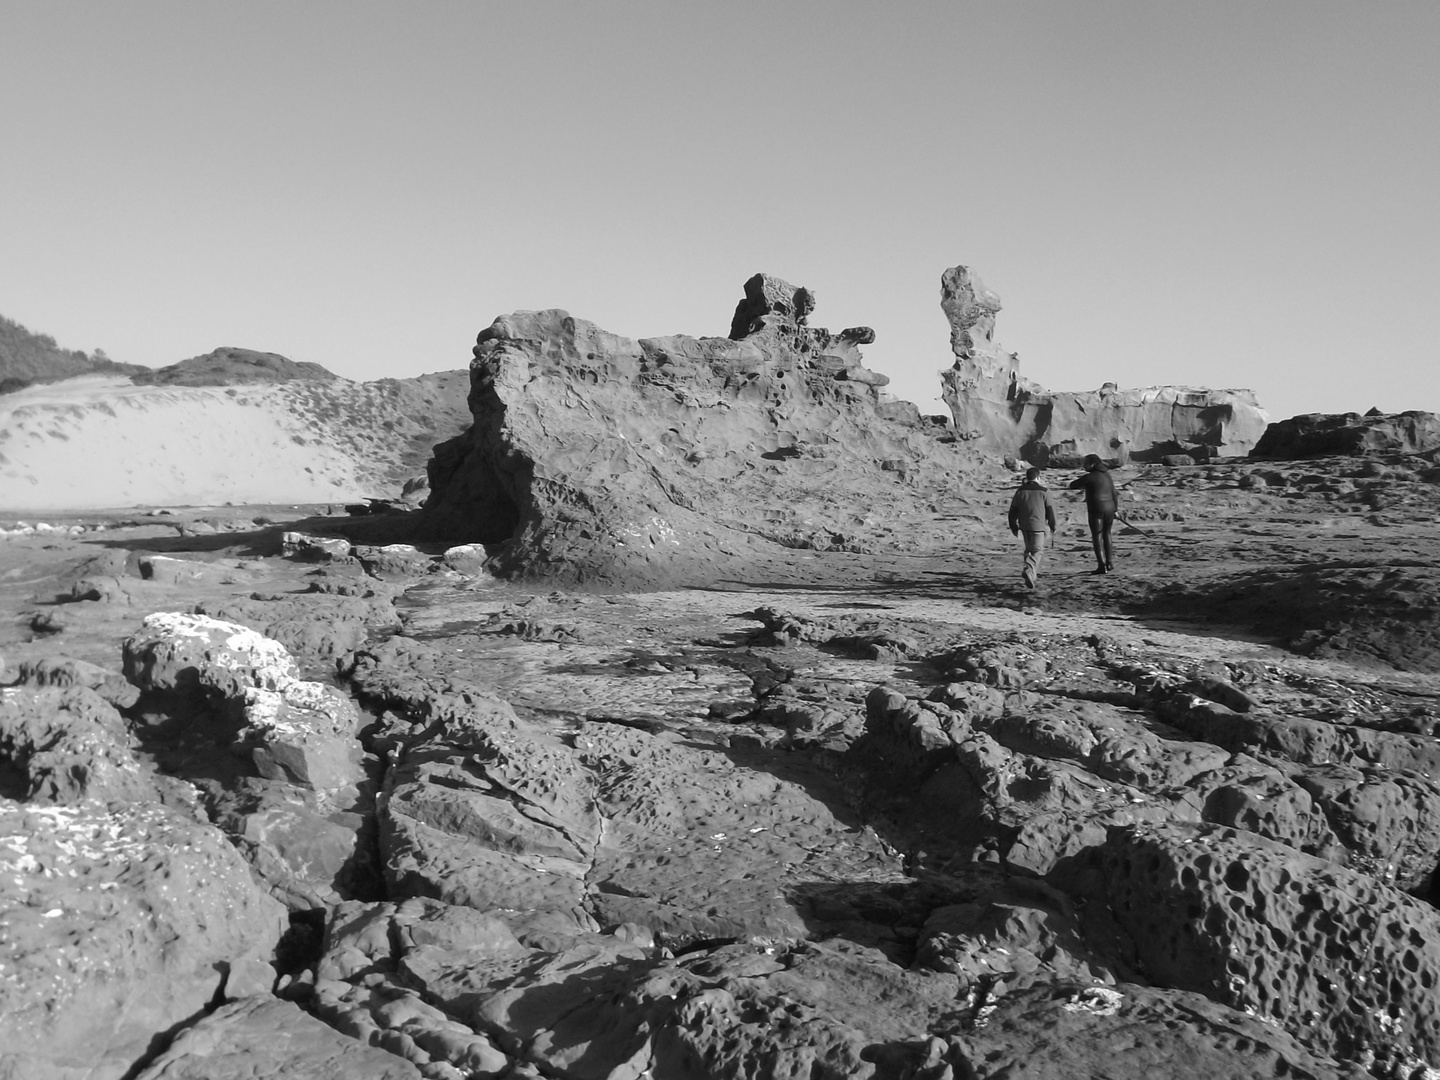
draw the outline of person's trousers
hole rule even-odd
[[[1022,579],[1028,587],[1035,587],[1039,567],[1046,543],[1047,534],[1043,531],[1032,532],[1025,530],[1022,534],[1024,541],[1024,549]]]

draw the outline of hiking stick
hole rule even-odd
[[[1116,518],[1122,525],[1131,530],[1147,537],[1153,536],[1154,534],[1137,526],[1133,525],[1130,521],[1117,513]]]

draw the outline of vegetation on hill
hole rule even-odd
[[[145,371],[134,376],[132,381],[138,385],[229,386],[263,383],[284,383],[298,380],[313,381],[333,381],[338,377],[320,364],[292,361],[282,355],[226,346],[163,368]]]
[[[50,335],[34,333],[18,323],[0,316],[0,393],[12,392],[33,384],[52,382],[81,375],[101,373],[114,374],[132,374],[149,370],[140,365],[119,363],[111,360],[98,348],[92,355],[79,350],[62,349]]]

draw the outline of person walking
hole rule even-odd
[[[1085,474],[1070,483],[1068,489],[1084,491],[1092,545],[1098,564],[1094,574],[1107,574],[1113,572],[1113,555],[1111,537],[1112,526],[1118,511],[1118,493],[1108,468],[1097,455],[1091,454],[1084,457]]]
[[[1013,536],[1023,534],[1024,548],[1022,579],[1027,589],[1035,589],[1041,558],[1046,546],[1047,534],[1052,537],[1056,528],[1056,518],[1048,489],[1039,481],[1040,469],[1032,467],[1027,470],[1024,482],[1015,490],[1008,514],[1008,524]]]

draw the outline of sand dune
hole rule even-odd
[[[424,440],[423,422],[407,416],[385,384],[296,382],[277,385],[233,387],[134,386],[125,378],[89,376],[0,396],[0,509],[13,512],[157,505],[276,502],[335,502],[393,494],[402,469],[397,447],[406,435]]]

